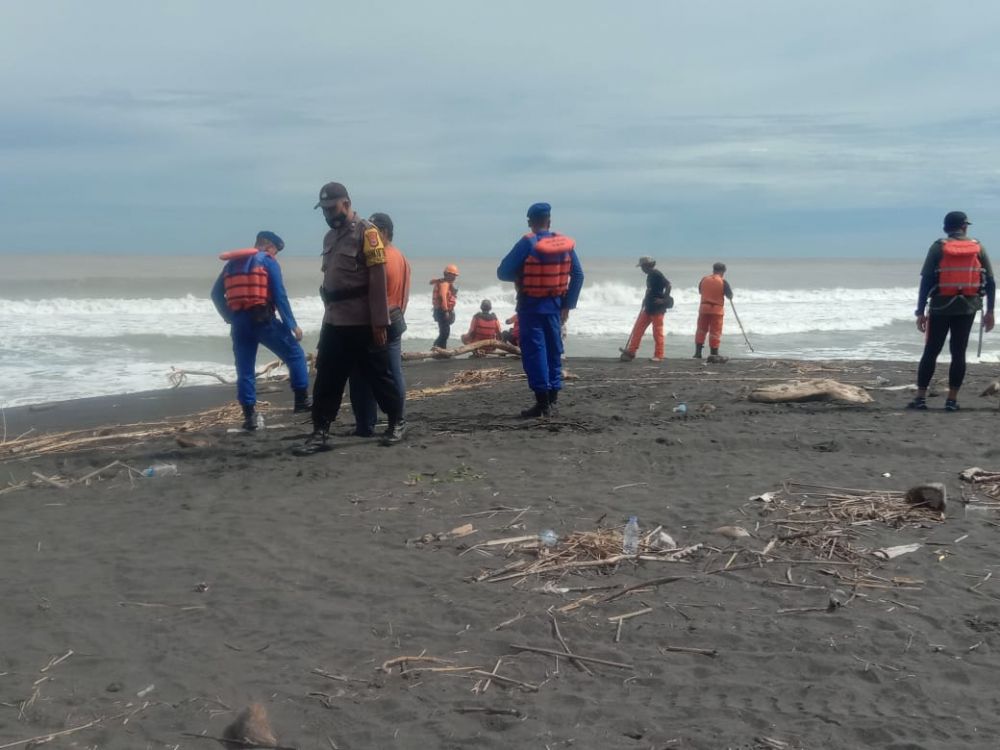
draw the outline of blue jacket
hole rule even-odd
[[[563,308],[571,310],[576,308],[579,295],[583,285],[584,272],[574,249],[571,254],[570,282],[566,295],[561,297],[536,298],[519,295],[517,302],[517,312],[544,314],[559,313]],[[522,237],[513,247],[497,268],[498,280],[516,282],[521,273],[525,262],[532,248],[532,241],[527,237]],[[537,239],[555,235],[550,230],[537,233]]]
[[[265,252],[259,252],[254,259],[260,261],[267,271],[269,292],[273,304],[285,326],[290,330],[296,329],[297,324],[293,315],[284,285],[280,266],[274,258]],[[239,314],[229,309],[225,299],[225,292],[224,279],[230,263],[235,261],[229,261],[212,288],[211,296],[214,304],[221,317],[228,323],[232,323],[234,315]]]

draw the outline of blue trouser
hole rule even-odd
[[[549,313],[519,312],[520,332],[520,345],[523,368],[527,376],[529,387],[536,393],[562,389],[561,356],[563,352],[563,344],[561,336],[561,321],[559,312]]]
[[[377,422],[378,408],[371,387],[359,372],[353,372],[349,382],[350,400],[355,419],[355,429],[358,434],[367,435],[372,433]],[[402,415],[405,419],[405,400],[406,388],[402,370],[401,347],[401,338],[388,341],[389,365],[401,402],[404,406]]]
[[[275,317],[263,322],[255,322],[251,313],[239,312],[234,314],[231,326],[231,333],[237,373],[237,389],[238,401],[244,405],[256,404],[255,371],[258,346],[262,344],[283,361],[289,369],[291,389],[296,390],[308,390],[308,369],[304,351],[290,330]]]

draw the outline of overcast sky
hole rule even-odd
[[[5,252],[207,253],[251,243],[257,229],[270,228],[285,237],[290,255],[316,255],[326,225],[313,207],[321,184],[332,179],[347,184],[358,212],[388,211],[396,221],[398,244],[413,256],[500,256],[524,230],[524,211],[533,201],[551,201],[555,228],[575,236],[582,255],[767,256],[920,256],[939,231],[944,212],[964,208],[987,247],[1000,243],[1000,100],[1000,6],[994,2],[621,0],[616,3],[582,0],[385,2],[180,0],[165,2],[3,0],[0,4],[0,210]]]

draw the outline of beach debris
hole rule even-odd
[[[136,696],[142,698],[149,694],[155,690],[155,684],[151,684],[137,691]]]
[[[962,481],[973,483],[1000,483],[1000,472],[995,472],[977,467],[971,467],[960,472],[959,476]]]
[[[757,494],[759,495],[750,496],[749,501],[754,502],[770,503],[777,497],[778,493],[774,491]]]
[[[405,361],[411,361],[427,359],[449,359],[476,352],[480,356],[503,354],[509,354],[520,357],[521,353],[519,348],[509,343],[497,340],[481,340],[452,349],[445,349],[434,347],[428,352],[404,352],[401,357]],[[488,349],[489,351],[479,352],[483,349]]]
[[[735,540],[743,538],[748,538],[752,536],[745,528],[738,526],[727,525],[725,526],[721,526],[713,530],[713,533],[720,535],[732,540]]]
[[[763,403],[806,402],[815,401],[839,401],[856,404],[872,403],[874,399],[862,388],[842,383],[828,378],[813,379],[795,380],[758,386],[749,393],[748,400]]]
[[[673,408],[672,411],[683,417],[687,415],[688,409],[687,404],[682,402]]]
[[[829,593],[827,611],[832,611],[847,605],[850,602],[851,598],[846,592],[840,589],[835,589]]]
[[[209,584],[206,582],[199,582],[194,586],[194,591],[198,593],[206,593],[209,589]]]
[[[487,550],[503,546],[505,559],[520,553],[527,559],[517,559],[501,568],[484,571],[473,579],[477,582],[498,582],[536,575],[547,575],[614,566],[625,561],[682,562],[696,554],[704,545],[698,544],[682,548],[666,545],[660,535],[662,527],[658,526],[651,531],[640,536],[638,554],[623,554],[623,536],[621,528],[592,531],[575,531],[561,536],[557,544],[551,547],[544,547],[536,534],[490,540],[474,545],[470,549]],[[665,539],[674,542],[668,533]]]
[[[656,538],[662,548],[669,549],[677,549],[680,547],[670,534],[664,530],[660,530]]]
[[[723,364],[728,362],[729,358],[725,356],[721,355],[714,354],[710,354],[705,360],[706,364]]]
[[[458,539],[478,532],[471,523],[467,523],[447,531],[436,533],[429,533],[425,534],[420,537],[406,540],[407,545],[419,544],[422,545],[430,544],[434,542],[443,542]]]
[[[559,540],[558,534],[553,529],[546,529],[538,534],[539,541],[542,546],[548,548],[556,546]]]
[[[576,661],[586,662],[623,669],[633,670],[634,666],[629,664],[593,657],[562,651],[527,645],[517,644],[511,644],[510,648],[516,651],[525,651],[553,656],[561,657]]]
[[[906,491],[905,496],[906,500],[912,504],[917,505],[923,505],[932,509],[944,512],[946,508],[947,498],[947,490],[944,484],[940,483],[929,483],[915,486]]]
[[[911,544],[899,545],[875,550],[872,554],[884,560],[891,560],[906,554],[914,552],[920,549],[923,545],[919,543],[913,543]]]
[[[701,655],[709,657],[714,657],[718,656],[718,650],[714,648],[707,649],[705,648],[687,647],[664,645],[657,647],[661,654],[666,653],[687,653]]]
[[[712,403],[708,402],[704,402],[697,407],[697,412],[701,414],[709,414],[716,411],[717,407]]]
[[[200,736],[218,741],[228,750],[240,750],[244,748],[258,748],[272,750],[295,750],[278,745],[278,741],[272,728],[265,707],[259,703],[252,703],[241,711],[233,722],[226,727],[221,738],[210,737],[185,733],[185,736],[196,737]]]
[[[157,463],[149,466],[141,472],[142,476],[147,478],[171,476],[175,476],[179,473],[177,464],[173,463]]]
[[[982,397],[1000,397],[1000,381],[992,381],[980,395]],[[998,408],[1000,408],[1000,401],[998,401]]]
[[[177,445],[183,448],[205,448],[214,445],[213,441],[206,437],[199,437],[183,434],[179,434],[174,438]]]
[[[880,475],[884,478],[891,478],[892,474],[889,472],[884,472]]]

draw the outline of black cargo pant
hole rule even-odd
[[[925,347],[918,369],[917,387],[921,389],[928,388],[934,373],[937,358],[943,348],[946,338],[948,338],[951,357],[949,373],[949,388],[957,389],[961,387],[966,371],[966,351],[976,314],[967,315],[931,315],[928,319]]]
[[[450,328],[452,320],[452,313],[441,309],[436,308],[433,312],[433,316],[438,325],[439,334],[433,345],[439,348],[446,348],[448,339],[450,335]]]
[[[321,330],[317,354],[317,370],[314,384],[312,420],[315,429],[326,429],[336,418],[342,402],[345,386],[352,373],[363,378],[370,387],[378,406],[387,415],[390,425],[401,421],[402,403],[391,368],[388,346],[375,346],[371,326],[336,326],[324,324]]]

